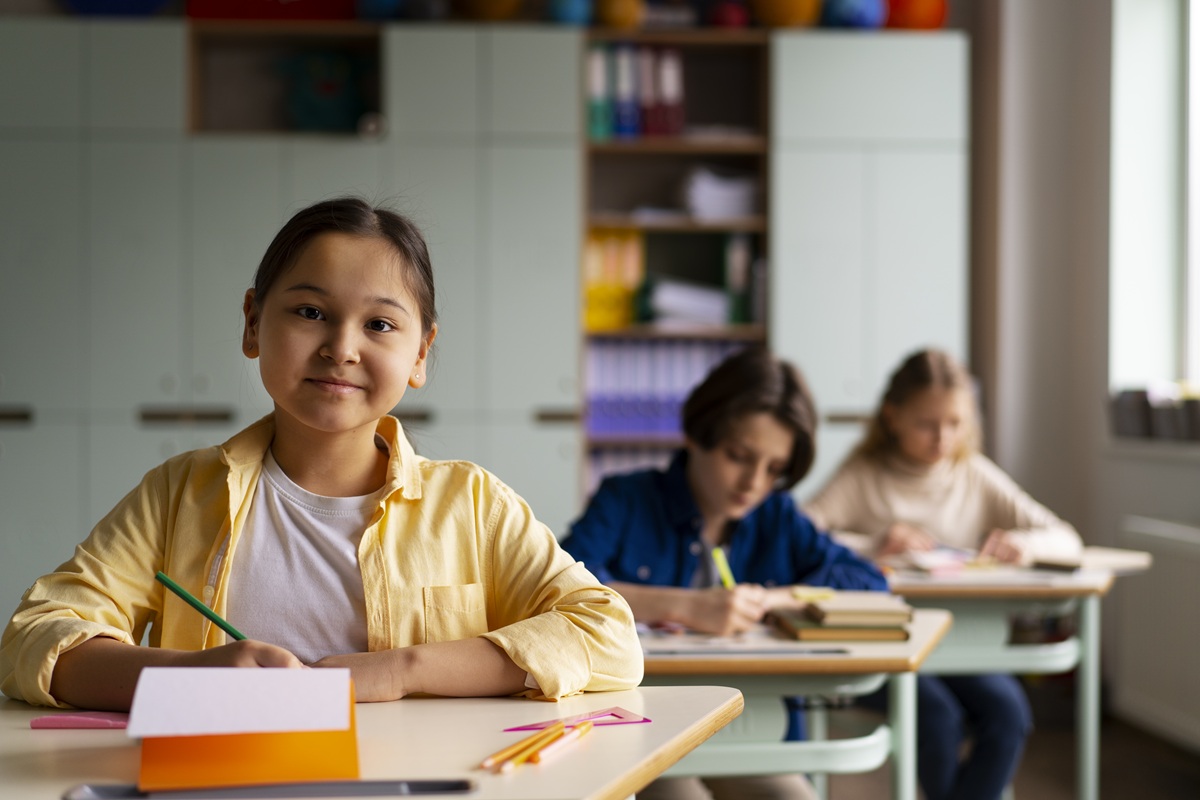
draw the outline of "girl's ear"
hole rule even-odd
[[[427,362],[429,353],[437,334],[438,330],[435,322],[428,334],[423,338],[418,355],[408,382],[411,388],[419,389],[424,385],[427,379]]]
[[[248,289],[245,294],[243,303],[244,327],[242,342],[243,353],[249,358],[257,358],[259,354],[258,345],[258,326],[260,318],[260,312],[255,301],[255,289]]]

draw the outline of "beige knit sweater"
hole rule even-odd
[[[905,522],[924,529],[943,545],[977,549],[990,531],[997,528],[1015,532],[1027,562],[1039,558],[1077,558],[1083,545],[1075,529],[1025,492],[993,462],[978,453],[959,462],[945,461],[931,467],[916,466],[894,455],[876,459],[857,456],[850,458],[804,508],[818,527],[840,534],[845,533],[864,535],[867,552],[874,552],[887,528],[894,522]]]

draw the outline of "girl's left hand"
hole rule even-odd
[[[1017,540],[1008,531],[1001,529],[994,529],[988,534],[978,554],[984,558],[991,558],[1003,563],[1015,564],[1020,562],[1024,554],[1022,548],[1017,544]]]

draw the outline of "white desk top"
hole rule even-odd
[[[361,778],[366,779],[468,778],[478,782],[479,790],[464,796],[476,800],[622,800],[630,796],[742,712],[743,700],[737,689],[709,686],[644,687],[629,691],[578,695],[553,703],[510,698],[408,698],[397,702],[357,705]],[[135,783],[139,764],[140,747],[121,730],[30,730],[29,719],[54,711],[0,698],[0,795],[25,800],[58,800],[66,789],[81,783]],[[528,735],[529,731],[505,733],[504,728],[575,715],[616,706],[650,718],[652,723],[599,726],[558,756],[542,764],[528,764],[502,776],[474,769],[484,757]]]
[[[1113,574],[1106,570],[1063,572],[1024,569],[1016,567],[997,566],[986,568],[969,568],[949,575],[932,575],[910,570],[897,570],[888,575],[891,591],[910,599],[968,599],[977,598],[1024,599],[1054,599],[1107,594],[1114,580]]]
[[[737,637],[721,638],[692,634],[644,634],[642,639],[647,675],[806,675],[899,673],[916,671],[951,627],[952,619],[949,612],[938,609],[915,609],[909,639],[901,642],[801,642],[785,638],[764,627]]]
[[[1149,553],[1115,548],[1084,547],[1080,567],[1076,572],[1059,572],[1047,570],[1034,570],[1002,565],[984,568],[969,568],[948,575],[932,575],[912,570],[896,570],[889,575],[889,583],[893,592],[914,599],[1062,599],[1092,595],[1104,596],[1111,588],[1115,575],[1133,574],[1150,568],[1152,561]]]

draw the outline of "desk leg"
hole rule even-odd
[[[916,720],[916,673],[909,672],[892,675],[889,680],[889,720],[892,738],[892,776],[893,780],[892,795],[895,800],[916,800],[917,793],[916,746],[917,729]]]
[[[1077,673],[1076,722],[1077,748],[1077,770],[1078,798],[1082,800],[1098,800],[1099,794],[1100,676],[1100,596],[1090,595],[1081,599],[1078,610],[1078,636],[1080,644],[1080,654]]]
[[[810,708],[805,711],[805,718],[808,738],[813,741],[824,741],[828,739],[828,711],[822,707],[817,708]],[[827,773],[810,773],[809,778],[820,800],[826,800],[829,796],[828,790],[829,780]]]

